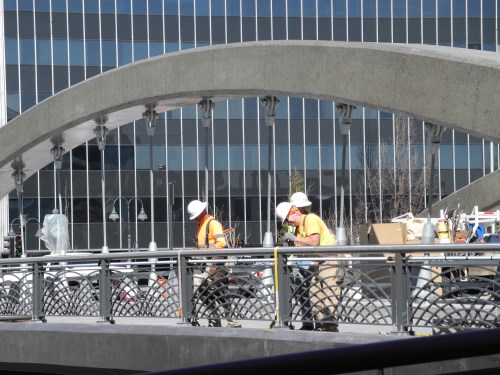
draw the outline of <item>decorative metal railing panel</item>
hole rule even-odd
[[[487,245],[487,250],[474,250],[487,255],[445,256],[450,245],[424,246],[409,246],[403,249],[386,246],[335,247],[330,249],[295,248],[236,250],[192,250],[79,255],[50,258],[50,263],[42,257],[0,260],[0,316],[39,319],[57,315],[74,316],[94,316],[110,322],[119,317],[154,317],[177,318],[184,323],[198,324],[201,320],[218,321],[228,319],[269,321],[272,325],[291,326],[295,323],[389,325],[396,332],[409,332],[418,328],[431,328],[444,333],[447,329],[492,328],[500,325],[500,246]],[[417,256],[417,249],[427,251],[431,256]],[[331,256],[332,249],[338,252],[339,256]],[[355,254],[346,251],[356,250]]]
[[[32,309],[32,274],[27,269],[23,268],[12,272],[8,269],[2,269],[2,274],[0,277],[0,316],[22,316],[31,315]]]
[[[498,261],[491,261],[487,264],[480,264],[481,259],[471,259],[466,262],[461,259],[443,261],[439,260],[427,260],[419,264],[410,263],[411,301],[412,310],[411,321],[414,327],[421,326],[459,328],[492,328],[500,326],[500,275]]]
[[[265,264],[261,261],[256,262],[246,261],[244,262],[225,262],[225,264],[207,263],[191,266],[189,271],[194,275],[193,295],[191,300],[192,310],[191,314],[194,319],[204,318],[209,319],[225,318],[240,319],[275,320],[275,305],[274,282],[272,268],[272,262]],[[217,269],[213,276],[209,274],[213,268]]]
[[[68,271],[63,270],[55,272],[45,272],[44,277],[43,303],[45,315],[63,315],[86,316],[99,316],[98,285],[97,283],[99,271],[80,269]]]

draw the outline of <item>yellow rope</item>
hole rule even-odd
[[[276,320],[280,322],[279,301],[278,292],[279,288],[278,277],[278,248],[280,247],[275,247],[274,250],[274,267],[275,287],[275,300],[276,305],[275,309],[276,313]]]

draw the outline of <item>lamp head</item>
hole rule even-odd
[[[280,101],[279,100],[276,96],[266,96],[266,97],[262,99],[261,104],[265,109],[265,116],[266,124],[269,126],[273,126],[275,122],[276,114],[276,110],[278,109]]]
[[[212,112],[215,106],[215,105],[212,100],[208,99],[209,98],[205,98],[197,104],[202,113],[202,123],[205,128],[209,127],[212,121]]]
[[[109,130],[106,126],[102,125],[107,121],[103,119],[99,121],[99,124],[93,131],[96,137],[98,148],[101,151],[105,149],[106,143],[106,137],[109,132]]]
[[[148,218],[145,212],[143,207],[141,207],[141,210],[138,216],[137,217],[140,221],[144,221]]]
[[[148,136],[154,136],[155,130],[155,123],[158,116],[157,112],[154,109],[154,105],[148,105],[146,111],[143,112],[143,118],[145,121],[146,125],[146,129]]]
[[[113,209],[110,215],[109,214],[109,219],[113,221],[115,221],[119,219],[119,216],[117,212],[113,206]]]

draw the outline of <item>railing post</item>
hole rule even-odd
[[[39,263],[33,263],[32,288],[32,322],[36,322],[40,321],[43,322],[47,322],[43,313],[43,287],[44,277],[43,273],[42,268]]]
[[[177,324],[183,324],[188,325],[191,318],[194,318],[191,316],[192,312],[192,303],[193,281],[193,275],[194,271],[193,267],[188,267],[187,261],[187,257],[179,255],[178,262],[178,283],[180,299],[180,317],[181,321]]]
[[[409,313],[408,308],[409,302],[408,298],[409,294],[408,287],[408,277],[406,264],[403,260],[405,254],[399,253],[395,253],[395,262],[391,268],[391,279],[392,291],[391,295],[392,301],[391,305],[392,307],[393,334],[411,334],[411,327],[409,327]]]
[[[101,319],[98,323],[103,322],[115,323],[111,314],[111,273],[109,267],[109,261],[104,259],[100,260],[100,270],[99,293],[99,307],[100,311]]]
[[[285,254],[276,252],[275,261],[278,265],[274,268],[277,271],[275,276],[276,302],[278,304],[275,324],[273,328],[288,328],[287,324],[290,320],[290,271],[287,265],[287,260],[288,254]]]

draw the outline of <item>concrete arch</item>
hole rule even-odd
[[[298,41],[274,41],[221,45],[168,54],[118,68],[73,86],[44,101],[21,115],[0,129],[0,195],[5,195],[13,189],[12,170],[20,165],[28,177],[52,161],[51,149],[55,139],[61,139],[66,151],[94,138],[95,119],[106,119],[106,127],[112,129],[142,117],[146,105],[155,103],[157,112],[161,112],[196,103],[203,97],[218,99],[267,95],[284,95],[332,100],[361,105],[407,115],[414,118],[457,129],[500,143],[500,55],[491,53],[433,46],[340,42]]]

